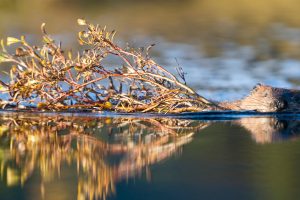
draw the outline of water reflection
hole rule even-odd
[[[179,151],[181,146],[191,141],[193,134],[198,130],[203,128],[208,124],[185,120],[147,119],[102,118],[98,120],[91,118],[48,116],[40,116],[40,117],[16,115],[1,115],[1,147],[2,157],[0,158],[1,168],[1,179],[5,182],[7,186],[24,185],[35,170],[40,171],[41,177],[41,194],[45,193],[44,183],[50,181],[59,177],[61,168],[64,163],[72,164],[76,163],[77,167],[78,185],[78,199],[104,199],[109,195],[115,192],[114,186],[116,182],[126,178],[134,176],[141,173],[143,168],[160,161]],[[115,156],[121,157],[116,161],[108,161]]]
[[[130,118],[103,118],[50,115],[40,115],[13,113],[2,113],[0,119],[0,171],[1,181],[5,183],[7,187],[23,186],[37,170],[41,176],[40,187],[41,196],[45,196],[47,189],[46,184],[60,178],[63,166],[77,166],[77,199],[105,199],[115,193],[115,184],[123,180],[145,173],[147,180],[151,179],[149,166],[159,162],[181,151],[182,146],[192,141],[194,134],[200,132],[212,123],[195,120],[186,120],[159,118],[148,118],[144,119]],[[272,118],[244,118],[228,123],[244,127],[249,132],[256,143],[270,143],[287,139],[294,139],[299,135],[300,122],[283,120]]]
[[[299,137],[300,131],[300,121],[296,120],[283,120],[275,118],[243,118],[234,123],[236,123],[248,130],[255,142],[263,144],[268,143],[277,142],[285,140],[293,140]]]

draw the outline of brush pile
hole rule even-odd
[[[115,31],[108,31],[98,25],[94,25],[82,19],[78,19],[78,24],[86,29],[78,33],[78,39],[84,50],[75,56],[70,52],[66,52],[62,49],[61,44],[56,42],[47,34],[44,23],[41,27],[43,34],[43,44],[39,46],[30,45],[24,36],[19,38],[7,37],[6,44],[1,40],[2,50],[0,54],[0,63],[7,62],[11,67],[9,74],[10,81],[1,81],[1,93],[8,93],[8,99],[2,99],[2,108],[12,105],[30,105],[31,109],[48,110],[79,110],[86,109],[95,111],[100,110],[107,110],[119,112],[139,112],[174,113],[201,111],[207,109],[212,109],[216,105],[197,94],[193,89],[186,85],[184,73],[179,69],[177,77],[155,62],[149,55],[149,51],[153,45],[143,49],[122,48],[114,43]],[[108,59],[118,59],[121,64],[117,66],[106,65]],[[13,46],[16,53],[9,53],[6,46]]]

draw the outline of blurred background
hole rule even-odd
[[[44,0],[0,0],[0,37],[14,36],[18,37],[23,33],[33,42],[40,41],[40,24],[46,21],[48,33],[61,40],[66,48],[76,51],[78,47],[76,37],[77,33],[80,29],[76,22],[76,18],[85,18],[91,22],[106,25],[110,30],[117,30],[120,45],[126,42],[135,47],[140,47],[155,43],[156,45],[151,55],[162,65],[173,71],[178,64],[183,67],[187,75],[188,84],[195,88],[199,93],[209,98],[217,100],[230,100],[239,98],[248,93],[251,88],[257,83],[263,83],[279,87],[300,88],[300,1],[296,0],[195,0],[154,0],[150,1],[144,0]]]

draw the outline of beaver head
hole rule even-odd
[[[287,99],[289,90],[281,88],[277,88],[265,85],[259,84],[257,84],[253,89],[248,96],[241,100],[240,99],[239,108],[242,110],[253,110],[261,112],[275,112],[282,111],[288,108],[288,103]]]

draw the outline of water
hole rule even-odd
[[[45,114],[1,113],[0,120],[1,125],[0,164],[1,168],[0,181],[1,186],[0,193],[1,199],[164,199],[169,198],[178,199],[295,199],[299,194],[298,186],[300,174],[297,170],[300,166],[299,158],[299,132],[300,122],[298,116],[287,120],[276,117],[249,117],[228,121],[211,121],[165,118],[106,117],[84,116],[79,116],[75,114]]]
[[[47,114],[0,112],[0,199],[159,199],[297,199],[300,194],[298,187],[300,178],[299,167],[299,132],[300,119],[299,115],[264,116],[251,116],[247,113],[238,116],[231,112],[221,116],[186,116],[179,118],[167,118],[151,116],[122,116],[74,113],[69,114],[53,113]],[[33,44],[40,44],[41,39],[40,26],[45,21],[47,30],[55,39],[62,41],[66,50],[71,49],[75,52],[80,48],[76,40],[77,32],[81,30],[76,24],[76,19],[84,17],[92,22],[117,30],[117,43],[122,46],[130,45],[137,48],[155,43],[151,56],[160,64],[174,73],[179,63],[187,74],[187,83],[203,96],[217,101],[238,99],[246,95],[256,83],[264,83],[274,86],[300,89],[300,2],[295,0],[278,1],[274,0],[254,0],[250,1],[232,0],[165,0],[141,1],[126,0],[104,1],[88,0],[83,1],[75,0],[0,0],[0,38],[25,36]],[[11,66],[1,64],[1,70],[7,71]],[[9,78],[1,71],[1,80]]]
[[[108,28],[117,30],[117,42],[123,47],[128,42],[130,46],[137,47],[147,46],[154,43],[156,44],[152,51],[152,56],[158,63],[174,72],[177,65],[175,58],[187,74],[186,78],[189,85],[205,97],[216,100],[234,100],[246,95],[253,86],[258,83],[264,83],[277,87],[300,88],[300,61],[300,24],[299,20],[300,6],[298,1],[292,0],[283,1],[271,0],[265,1],[255,0],[251,1],[221,0],[217,1],[205,0],[190,0],[186,1],[170,0],[152,2],[127,0],[117,1],[102,1],[88,0],[84,1],[54,0],[48,1],[31,0],[29,5],[27,0],[1,0],[0,5],[0,37],[15,36],[26,35],[30,43],[39,44],[41,40],[40,25],[45,21],[48,32],[58,40],[62,41],[63,46],[76,52],[78,45],[76,38],[77,32],[81,29],[76,24],[76,18],[84,17],[93,23],[97,23]]]

